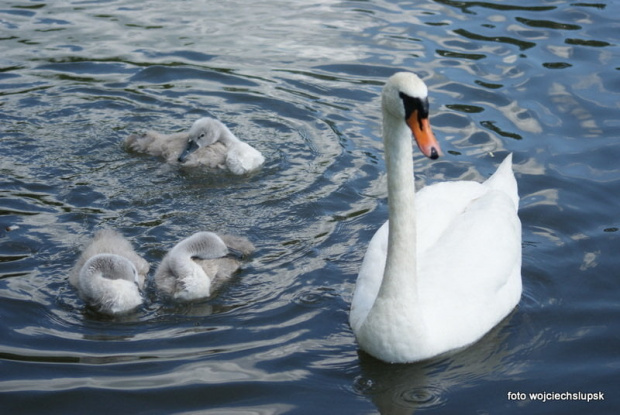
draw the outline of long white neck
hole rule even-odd
[[[218,141],[222,142],[226,147],[228,147],[240,141],[230,130],[227,126],[222,123],[220,123],[219,127],[220,133]]]
[[[389,217],[389,232],[387,256],[385,269],[379,296],[383,298],[403,298],[403,295],[412,296],[406,300],[414,302],[417,294],[416,279],[416,227],[414,202],[415,198],[415,190],[412,148],[413,144],[411,133],[404,121],[395,117],[388,113],[384,113],[383,128],[383,135],[387,170]]]
[[[383,126],[384,149],[387,167],[389,218],[389,231],[386,262],[379,291],[365,319],[356,332],[356,336],[363,349],[375,356],[382,356],[383,360],[398,362],[409,359],[412,345],[424,338],[423,314],[418,299],[416,273],[416,229],[414,200],[415,196],[412,150],[412,133],[402,118],[395,117],[384,109]]]
[[[196,265],[192,259],[192,253],[188,251],[186,245],[182,242],[173,248],[170,252],[169,266],[177,277],[184,277],[192,275],[195,273]]]

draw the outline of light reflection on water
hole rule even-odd
[[[620,407],[615,399],[618,303],[615,297],[618,242],[618,146],[612,138],[618,136],[618,5],[607,3],[534,2],[530,4],[436,1],[419,3],[323,1],[293,8],[284,0],[259,3],[202,1],[130,3],[121,0],[101,2],[10,2],[0,7],[0,122],[0,334],[0,398],[6,411],[66,413],[124,410],[169,413],[311,413],[407,413],[437,410],[449,412],[613,412]],[[478,344],[456,354],[413,365],[389,366],[359,354],[346,320],[353,284],[369,238],[387,216],[385,173],[380,136],[379,90],[387,77],[402,68],[418,72],[429,85],[432,123],[447,156],[433,163],[416,156],[417,186],[456,179],[483,180],[507,152],[513,152],[520,188],[524,243],[524,296],[517,310]],[[248,235],[259,249],[245,267],[212,301],[178,306],[162,303],[150,287],[144,307],[128,317],[107,320],[88,311],[65,280],[84,242],[101,226],[117,227],[154,266],[174,243],[196,230],[208,229]],[[266,155],[266,166],[247,179],[167,165],[154,158],[126,152],[120,143],[126,135],[146,128],[179,132],[206,114],[217,117]],[[506,391],[538,392],[552,390],[608,392],[604,404],[508,402]]]

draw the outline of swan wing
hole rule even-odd
[[[383,277],[387,255],[387,251],[389,227],[389,223],[387,220],[375,233],[370,241],[361,266],[356,283],[353,297],[351,303],[349,318],[350,325],[355,333],[361,327],[374,303],[379,291]]]
[[[458,215],[433,244],[419,254],[418,269],[420,311],[424,310],[423,320],[428,330],[428,343],[440,345],[445,351],[475,342],[506,316],[519,301],[521,294],[521,225],[511,198],[499,190],[489,189],[484,195],[472,201],[463,212]]]
[[[473,343],[504,318],[517,304],[521,295],[521,224],[517,213],[518,205],[517,183],[512,170],[512,158],[510,154],[500,165],[495,173],[485,183],[467,182],[451,182],[430,186],[419,193],[417,198],[418,240],[418,269],[420,310],[424,310],[423,320],[429,331],[428,341],[448,349]]]

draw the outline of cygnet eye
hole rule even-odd
[[[204,138],[205,134],[206,133],[202,133],[199,137],[200,138]]]

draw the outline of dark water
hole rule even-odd
[[[0,402],[3,413],[90,414],[371,414],[452,413],[465,414],[620,413],[620,208],[620,72],[620,3],[609,1],[420,1],[220,2],[212,1],[6,1],[0,7]],[[482,341],[459,353],[412,365],[387,365],[359,354],[346,318],[355,278],[370,236],[387,217],[385,172],[380,135],[379,92],[386,77],[401,69],[418,72],[431,90],[431,119],[446,156],[433,162],[416,155],[418,186],[443,180],[484,179],[508,152],[513,152],[521,197],[524,296],[517,310]],[[146,306],[124,319],[106,319],[87,311],[65,279],[85,242],[102,225],[120,229],[154,268],[171,245],[199,229],[248,235],[259,248],[251,261],[212,301],[176,307],[161,303],[150,289]],[[154,158],[126,153],[119,142],[128,134],[148,128],[179,132],[203,115],[216,116],[265,154],[268,163],[257,175],[242,178],[167,165]],[[533,401],[527,394],[540,392],[603,393],[604,401]]]

